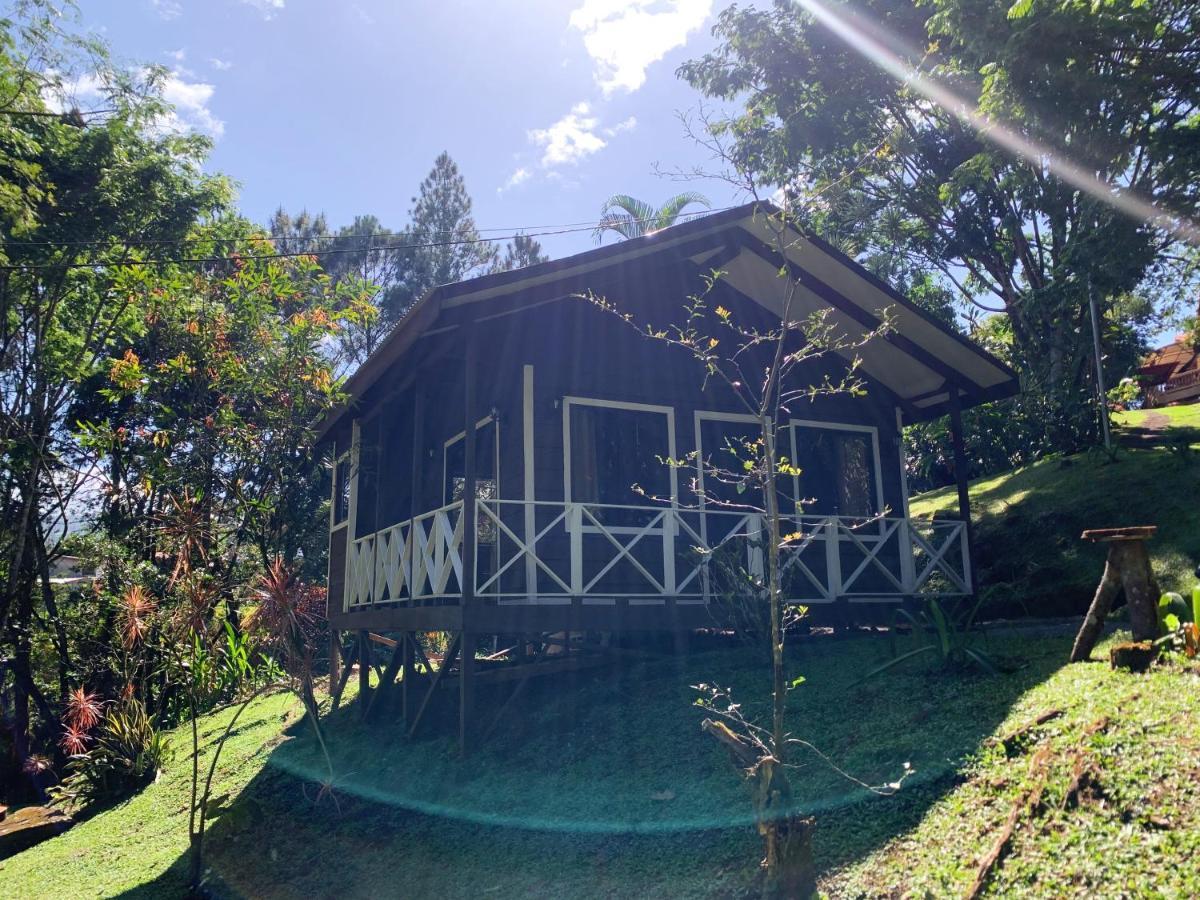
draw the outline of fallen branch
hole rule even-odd
[[[721,722],[706,718],[701,723],[702,730],[709,734],[726,747],[734,758],[735,764],[746,770],[752,769],[759,764],[763,757],[763,753],[749,742],[736,734],[727,726]]]
[[[1053,708],[1041,713],[1032,721],[1018,727],[1006,735],[997,739],[1007,754],[1011,755],[1017,744],[1033,730],[1054,719],[1061,717],[1064,713],[1063,709]]]
[[[1051,751],[1048,744],[1042,744],[1030,760],[1029,775],[1032,780],[1030,785],[1014,804],[1004,825],[990,849],[980,860],[974,881],[964,896],[968,900],[974,900],[981,895],[992,873],[1009,851],[1015,829],[1024,815],[1032,813],[1039,807],[1048,776]]]

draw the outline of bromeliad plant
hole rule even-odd
[[[1177,592],[1166,592],[1159,599],[1159,614],[1160,626],[1164,634],[1156,643],[1159,647],[1180,650],[1190,659],[1195,658],[1200,652],[1200,583],[1191,590],[1190,604]],[[1200,577],[1200,568],[1197,573]]]
[[[936,598],[922,598],[920,607],[914,610],[902,609],[897,611],[894,624],[890,634],[892,658],[864,675],[859,681],[863,681],[919,656],[933,655],[945,669],[978,668],[990,674],[1000,674],[999,666],[985,653],[974,646],[974,624],[983,601],[982,596],[968,607],[964,604],[946,604]],[[918,646],[903,652],[898,652],[896,638],[897,626],[909,626]]]

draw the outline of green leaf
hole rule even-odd
[[[1032,9],[1033,4],[1033,0],[1017,0],[1009,9],[1007,15],[1008,19],[1014,20],[1026,17]]]

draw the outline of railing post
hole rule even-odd
[[[669,596],[676,594],[675,541],[675,528],[676,524],[674,518],[675,511],[673,507],[664,512],[662,533],[664,557],[663,561],[664,583],[665,594]]]
[[[583,572],[582,531],[583,508],[581,503],[567,503],[568,519],[570,530],[570,563],[571,591],[574,596],[581,596],[583,592]]]
[[[823,528],[825,533],[826,555],[827,584],[830,602],[837,602],[842,590],[839,532],[839,524],[836,516],[831,516],[826,518]]]
[[[898,536],[901,577],[904,593],[911,594],[915,592],[915,565],[913,543],[910,532],[911,524],[910,520],[906,517],[901,519],[897,531]]]
[[[959,523],[958,534],[961,549],[964,581],[969,593],[974,593],[975,587],[972,568],[971,553],[969,542],[971,532],[964,523]]]

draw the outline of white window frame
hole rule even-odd
[[[675,409],[671,406],[567,395],[563,399],[563,453],[564,475],[564,499],[567,504],[572,503],[571,484],[572,459],[570,435],[570,411],[572,406],[586,406],[655,413],[665,416],[667,421],[668,454],[671,459],[676,459]],[[580,525],[583,533],[598,533],[602,530],[614,534],[635,534],[643,529],[632,526],[607,526],[603,529],[590,525]],[[677,472],[674,466],[668,466],[671,496],[669,508],[674,512],[678,507],[678,485]],[[646,509],[655,510],[666,508],[663,504],[652,503],[646,505]],[[674,515],[663,521],[668,528],[674,528]],[[638,508],[641,504],[631,503],[618,505]],[[567,527],[570,531],[569,521]]]
[[[793,466],[801,467],[798,457],[795,430],[796,426],[811,428],[853,432],[870,434],[873,459],[875,470],[876,506],[875,516],[882,516],[885,507],[883,480],[878,427],[869,425],[806,419],[793,419],[789,420],[792,461]],[[799,498],[799,476],[794,476],[796,487],[795,495]]]
[[[494,466],[497,500],[500,496],[500,423],[497,418],[490,414],[477,421],[475,426],[476,432],[494,422],[496,429],[496,437],[494,451],[495,458]],[[448,453],[450,447],[456,443],[465,439],[466,432],[464,430],[446,440],[443,445],[443,469],[442,486],[443,506],[448,505],[452,501],[447,497]]]
[[[333,464],[331,491],[331,504],[329,516],[329,530],[331,534],[348,526],[349,520],[349,497],[347,503],[347,517],[340,522],[336,521],[337,507],[339,499],[338,494],[338,469],[344,461],[347,467],[346,489],[351,490],[352,475],[350,461],[350,451],[346,450],[339,455],[335,456]]]

